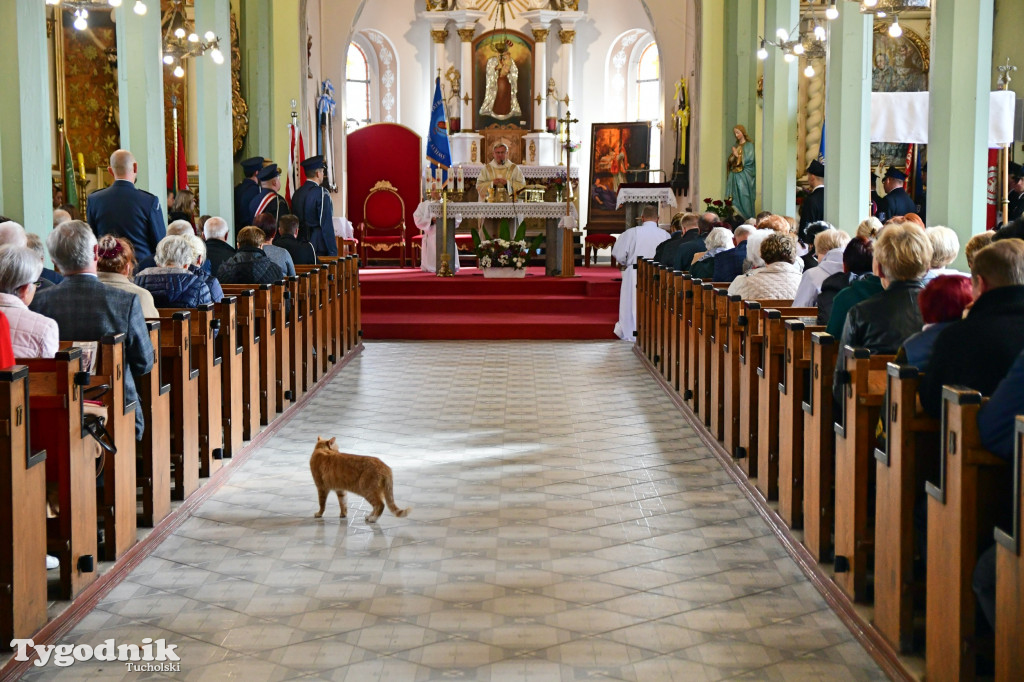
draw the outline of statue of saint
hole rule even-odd
[[[488,59],[485,69],[486,80],[484,101],[479,111],[480,115],[489,116],[498,120],[506,120],[519,117],[523,114],[517,97],[518,81],[518,69],[506,46],[499,54]]]
[[[732,199],[734,208],[743,218],[747,219],[755,216],[754,207],[756,174],[755,165],[755,153],[754,146],[743,125],[738,125],[733,128],[737,144],[731,148],[727,163],[728,169],[726,188],[726,196]]]

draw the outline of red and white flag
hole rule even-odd
[[[289,124],[290,143],[285,184],[285,197],[290,204],[293,192],[305,182],[305,173],[300,162],[305,158],[304,144],[301,130],[294,124]]]

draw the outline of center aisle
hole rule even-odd
[[[782,548],[758,514],[624,342],[436,342],[432,343],[372,343],[344,369],[88,615],[61,643],[139,643],[146,637],[177,645],[181,669],[167,678],[197,680],[558,680],[878,679],[885,678]],[[395,502],[413,511],[401,520],[386,511],[376,527],[363,523],[369,505],[349,494],[349,519],[338,519],[337,499],[331,495],[323,521],[312,518],[318,504],[307,461],[317,436],[336,437],[342,451],[380,456],[395,470]],[[164,679],[160,673],[127,673],[123,663],[84,662],[68,668],[35,668],[22,679]]]

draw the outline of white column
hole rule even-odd
[[[51,118],[47,113],[50,109],[45,5],[37,0],[7,0],[0,4],[0,59],[5,66],[0,71],[0,86],[7,95],[0,99],[0,202],[0,212],[21,223],[31,232],[44,236],[52,230],[51,169]]]
[[[132,152],[138,164],[137,186],[156,195],[166,214],[166,152],[164,144],[164,116],[161,18],[158,6],[151,2],[149,11],[142,15],[135,13],[131,3],[126,2],[115,10],[117,26],[118,78],[119,91],[121,147]]]
[[[460,99],[460,105],[461,129],[465,131],[472,131],[474,124],[473,99],[472,89],[473,85],[473,55],[472,42],[474,38],[476,22],[462,26],[457,30],[460,37],[460,69],[462,89],[462,94],[467,94],[468,98],[464,97]]]
[[[559,20],[562,27],[559,33],[560,46],[559,50],[560,76],[561,81],[558,85],[560,93],[569,97],[569,108],[577,104],[576,94],[573,81],[574,69],[574,54],[575,50],[574,43],[576,35],[575,28],[575,21],[563,18]],[[559,116],[560,114],[557,104],[555,110]]]
[[[197,111],[197,136],[201,213],[223,217],[230,225],[234,224],[233,209],[233,122],[231,97],[225,93],[231,93],[230,34],[230,0],[207,0],[196,5],[195,12],[196,30],[201,36],[210,30],[221,39],[223,63],[215,63],[210,53],[196,59]]]
[[[431,73],[431,83],[430,94],[433,95],[434,87],[434,81],[440,71],[443,78],[447,66],[446,45],[448,32],[445,26],[446,22],[442,22],[432,23],[431,30],[431,36],[434,47],[433,60],[433,67]]]
[[[534,54],[534,87],[535,97],[533,101],[534,117],[533,129],[538,132],[546,130],[547,92],[548,69],[547,60],[547,40],[549,32],[549,24],[544,23],[540,24],[531,24],[533,36],[536,42]]]

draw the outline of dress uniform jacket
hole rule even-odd
[[[110,186],[92,193],[88,198],[87,211],[87,221],[99,237],[108,234],[123,237],[132,243],[137,260],[141,261],[153,255],[157,245],[166,234],[166,226],[159,201],[155,195],[139,189],[131,182],[124,180],[117,180]]]
[[[909,213],[916,213],[917,206],[907,192],[901,187],[896,187],[883,198],[879,211],[879,219],[883,222],[894,217],[902,217]]]
[[[287,201],[273,190],[269,188],[261,188],[259,192],[252,200],[249,205],[251,213],[250,222],[256,215],[264,213],[275,216],[275,222],[279,220],[281,216],[289,213],[289,207]],[[262,211],[259,210],[264,200],[268,195],[273,195],[263,207]]]
[[[800,217],[798,229],[798,233],[802,242],[805,238],[806,228],[815,222],[824,220],[824,211],[825,191],[824,186],[818,186],[815,190],[805,197],[800,209]]]
[[[251,178],[246,178],[234,188],[235,227],[237,232],[247,226],[252,225],[253,219],[252,209],[250,207],[254,198],[260,194],[260,184]]]
[[[337,247],[333,227],[333,205],[328,191],[316,183],[308,180],[296,192],[293,196],[293,211],[300,221],[300,237],[308,235],[308,240],[312,244],[318,255],[331,256],[337,256]]]

